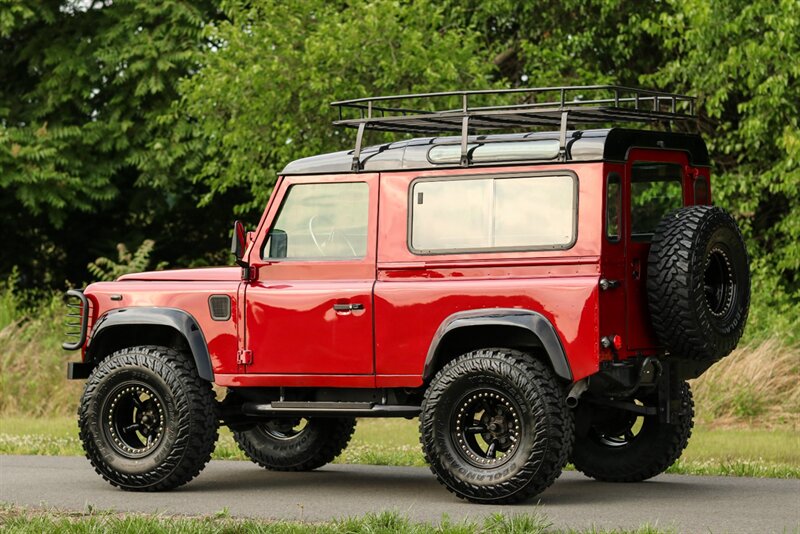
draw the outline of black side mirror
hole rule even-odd
[[[236,264],[242,267],[247,267],[249,266],[247,262],[242,259],[247,246],[247,233],[243,224],[240,220],[235,221],[231,245],[231,253],[234,255]]]
[[[270,232],[269,243],[269,258],[286,258],[288,246],[288,236],[285,231],[278,229],[274,229]]]

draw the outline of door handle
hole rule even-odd
[[[360,303],[353,303],[351,304],[334,304],[333,309],[338,312],[344,312],[358,310],[364,310],[364,305]]]

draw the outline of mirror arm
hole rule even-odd
[[[249,236],[241,222],[237,220],[235,221],[231,245],[231,252],[235,258],[235,263],[242,268],[242,280],[251,280],[250,264],[247,261],[243,259],[244,253],[248,247],[248,238]]]

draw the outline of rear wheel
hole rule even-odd
[[[79,409],[80,437],[87,457],[100,475],[113,485],[126,490],[143,491],[168,490],[186,483],[196,476],[210,459],[217,437],[218,419],[213,391],[209,382],[200,378],[190,356],[168,347],[141,346],[119,350],[99,363],[87,381]]]
[[[636,482],[648,479],[664,472],[680,457],[688,442],[693,425],[693,402],[689,384],[683,383],[680,387],[681,411],[672,414],[673,421],[668,424],[660,421],[658,415],[641,416],[631,411],[594,404],[583,404],[580,409],[588,410],[589,425],[584,435],[577,435],[570,459],[577,469],[589,477],[608,482]],[[645,406],[655,405],[655,395],[651,394],[632,399]]]
[[[354,431],[356,422],[354,418],[278,418],[252,427],[245,430],[237,430],[233,432],[234,438],[240,448],[252,461],[269,470],[282,471],[304,471],[316,469],[334,460],[346,447]]]
[[[477,503],[512,503],[528,498],[541,492],[554,482],[565,464],[572,441],[573,429],[572,413],[565,408],[563,392],[552,371],[544,363],[518,351],[503,349],[490,349],[467,353],[446,365],[435,377],[427,390],[420,417],[421,442],[426,459],[438,480],[457,496]]]

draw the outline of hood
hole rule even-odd
[[[237,281],[241,279],[241,268],[237,267],[214,267],[210,268],[182,269],[176,270],[155,271],[127,274],[118,278],[117,281]]]

